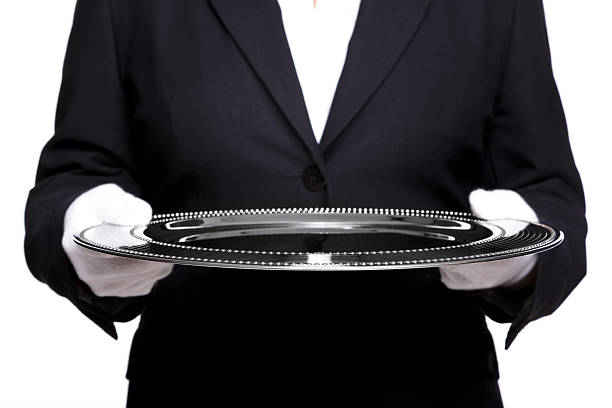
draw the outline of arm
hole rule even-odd
[[[570,147],[565,117],[553,75],[542,0],[516,0],[514,26],[507,54],[504,73],[494,108],[490,116],[485,138],[488,167],[486,178],[487,187],[514,190],[532,207],[541,222],[555,226],[565,232],[565,242],[558,248],[538,255],[538,261],[531,280],[518,287],[491,289],[478,293],[485,312],[495,320],[502,322],[512,322],[506,343],[507,348],[522,328],[531,321],[550,314],[560,305],[585,275],[586,269],[585,239],[587,230],[583,189]]]
[[[128,109],[115,50],[114,32],[106,0],[87,1],[79,0],[76,7],[74,22],[67,49],[57,110],[55,134],[44,148],[41,154],[34,187],[29,194],[25,212],[25,253],[28,266],[35,277],[50,286],[54,291],[70,300],[75,306],[112,336],[117,337],[113,321],[127,321],[138,315],[146,303],[146,296],[121,298],[96,296],[87,285],[79,279],[61,244],[66,211],[71,203],[83,193],[101,184],[112,183],[137,196],[141,194],[139,183],[133,178],[130,166],[134,163],[130,144],[128,114]]]

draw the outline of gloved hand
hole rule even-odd
[[[532,272],[537,262],[537,253],[523,256],[481,263],[452,265],[440,267],[441,280],[448,288],[458,290],[474,290],[513,286]],[[490,191],[478,189],[470,193],[469,200],[472,213],[479,218],[490,220],[507,218],[532,222],[538,222],[538,217],[534,211],[519,194],[513,191],[499,189]],[[523,223],[518,223],[507,220],[500,223],[510,234],[520,231]]]
[[[126,297],[146,295],[150,292],[155,282],[167,276],[172,270],[173,264],[125,258],[93,251],[77,245],[73,240],[73,235],[88,227],[104,223],[119,225],[136,225],[148,223],[152,217],[152,209],[148,203],[126,192],[116,184],[103,184],[87,191],[75,199],[67,209],[64,219],[64,231],[62,239],[62,246],[80,279],[87,284],[96,296],[111,296]]]

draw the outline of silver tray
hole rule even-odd
[[[148,225],[124,226],[103,224],[91,227],[74,236],[76,243],[89,249],[123,257],[209,267],[290,270],[336,270],[401,269],[431,267],[453,264],[491,261],[545,251],[559,245],[563,240],[563,233],[550,226],[509,219],[486,221],[461,212],[396,209],[338,208],[279,208],[265,209],[196,212],[156,215]]]

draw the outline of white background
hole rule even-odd
[[[114,341],[65,300],[34,279],[26,267],[23,255],[23,213],[27,192],[32,185],[40,148],[51,137],[65,49],[74,10],[74,0],[0,0],[0,134],[2,147],[0,159],[2,228],[0,244],[3,268],[0,274],[0,407],[123,407],[128,384],[124,377],[131,338],[137,322],[119,325],[119,341]],[[588,276],[554,315],[532,323],[523,331],[509,351],[503,351],[503,340],[508,326],[490,323],[498,347],[502,392],[507,408],[544,407],[612,407],[612,328],[612,276],[608,263],[611,222],[608,217],[612,204],[610,191],[612,171],[610,151],[612,135],[612,50],[612,7],[609,0],[545,0],[549,34],[555,75],[565,108],[574,153],[586,190],[590,230],[588,240],[589,263]]]

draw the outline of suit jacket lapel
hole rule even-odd
[[[303,140],[309,150],[316,164],[323,168],[323,161],[321,152],[313,133],[301,89],[284,30],[280,8],[276,0],[209,0],[220,18],[241,50],[294,128]]]
[[[399,58],[405,48],[418,29],[429,7],[431,0],[362,0],[357,22],[349,46],[345,64],[321,141],[321,150],[325,151],[358,112],[382,82]]]
[[[345,64],[334,98],[320,146],[316,143],[309,119],[303,96],[283,26],[280,8],[275,0],[209,0],[237,44],[309,150],[316,164],[324,171],[323,153],[350,122],[386,77],[416,32],[428,9],[432,0],[362,0],[358,18],[349,47]]]

